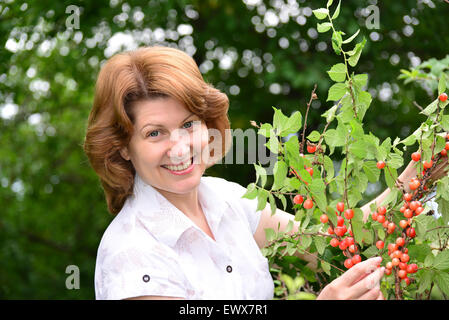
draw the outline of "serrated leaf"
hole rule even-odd
[[[329,123],[334,120],[335,116],[338,107],[338,103],[337,105],[335,105],[326,111],[326,112],[322,114],[323,115],[321,116],[326,118],[326,122]]]
[[[258,134],[260,134],[268,138],[269,138],[271,133],[273,129],[270,123],[263,123],[258,130]]]
[[[299,111],[295,111],[288,119],[284,125],[280,133],[280,137],[284,137],[290,134],[297,133],[300,129],[302,126],[302,115]]]
[[[327,16],[329,12],[327,8],[320,8],[312,11],[316,18],[320,20],[325,19]]]
[[[417,291],[419,292],[417,293],[422,293],[427,289],[429,288],[433,280],[434,274],[434,272],[432,271],[425,270],[421,276],[420,280],[418,284],[419,286]]]
[[[353,53],[348,60],[348,63],[353,67],[355,67],[357,64],[360,57],[362,51],[366,43],[366,38],[362,38],[364,39],[359,43],[356,44],[355,48]]]
[[[438,94],[439,94],[443,93],[446,89],[446,78],[445,73],[442,73],[440,79],[439,78],[438,89]]]
[[[345,64],[341,63],[340,63],[333,65],[331,69],[328,71],[327,72],[332,80],[338,82],[343,82],[346,78],[347,69]]]
[[[376,163],[375,161],[366,161],[365,163],[364,161],[363,167],[362,167],[367,177],[369,182],[374,183],[378,181],[379,180],[380,170],[377,168]]]
[[[360,30],[359,28],[352,36],[342,42],[344,44],[350,43],[358,34],[359,34]]]
[[[333,25],[329,22],[325,22],[323,23],[317,23],[317,31],[320,33],[324,33],[330,30],[332,26]]]
[[[346,94],[347,90],[346,85],[343,83],[335,83],[335,84],[331,86],[329,90],[328,95],[327,101],[335,101],[339,100]]]
[[[435,257],[433,267],[440,270],[444,270],[449,269],[449,250],[445,250],[438,253],[439,254]]]
[[[265,168],[256,164],[254,164],[255,169],[256,173],[256,184],[259,180],[260,177],[261,183],[260,187],[264,188],[267,180],[267,174]]]
[[[275,163],[273,171],[274,179],[274,183],[272,189],[273,190],[280,189],[284,184],[284,182],[286,178],[288,170],[288,166],[287,165],[284,161],[280,160]]]
[[[316,247],[319,254],[322,255],[327,246],[327,243],[325,238],[320,236],[318,236],[314,238],[314,243]]]
[[[366,144],[363,140],[358,140],[350,145],[349,148],[349,152],[353,154],[360,159],[364,159],[365,158],[367,153]]]
[[[313,131],[308,135],[307,139],[313,142],[317,142],[319,139],[321,135],[318,131],[315,130]]]
[[[250,183],[247,187],[247,189],[246,193],[241,197],[244,198],[251,199],[255,199],[257,196],[258,192],[255,183]]]
[[[257,197],[258,203],[256,211],[259,211],[265,209],[267,203],[267,199],[269,194],[268,190],[260,189],[259,188]]]
[[[388,163],[383,170],[384,170],[385,180],[387,184],[387,185],[390,189],[394,188],[395,184],[395,182],[398,177],[396,169],[389,167]]]
[[[378,248],[374,245],[372,245],[362,252],[362,253],[365,257],[370,258],[378,254],[379,252]]]
[[[342,39],[342,32],[340,31],[334,31],[331,38],[332,42],[332,46],[337,55],[340,55],[341,51]]]
[[[322,268],[324,272],[330,276],[331,275],[330,271],[330,267],[331,267],[329,263],[323,260],[321,260],[321,268]]]
[[[440,272],[435,276],[435,281],[438,286],[442,292],[446,295],[449,295],[449,275],[448,273]]]
[[[340,10],[341,0],[340,0],[338,5],[332,17],[332,19],[334,19],[338,18],[339,14],[340,14]]]
[[[424,110],[419,113],[424,115],[429,116],[433,113],[434,113],[438,106],[438,99],[436,99],[425,108],[424,109]]]
[[[327,4],[327,8],[328,8],[332,5],[333,1],[334,0],[328,0]]]
[[[269,242],[274,241],[272,240],[276,239],[276,231],[275,233],[274,229],[270,228],[266,228],[265,231],[266,240]]]

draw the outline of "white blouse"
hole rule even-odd
[[[98,249],[95,272],[95,289],[96,299],[120,299],[148,295],[180,297],[187,299],[212,299],[226,300],[249,299],[253,300],[273,299],[274,287],[267,260],[262,254],[253,236],[258,226],[261,211],[257,211],[257,199],[240,198],[247,190],[239,184],[215,177],[203,176],[198,187],[199,201],[215,239],[211,238],[155,189],[146,183],[136,173],[134,187],[134,194],[127,199],[122,209],[109,225],[102,238]]]

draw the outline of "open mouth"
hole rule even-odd
[[[192,156],[189,161],[183,164],[172,166],[166,165],[162,165],[162,167],[172,171],[183,171],[187,169],[192,165],[194,157]]]

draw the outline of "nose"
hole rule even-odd
[[[171,146],[168,151],[167,154],[170,159],[171,163],[180,163],[189,158],[190,154],[190,147],[191,141],[189,133],[185,131],[179,130],[172,133],[170,137]]]

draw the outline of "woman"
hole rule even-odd
[[[269,206],[256,213],[257,201],[241,198],[247,189],[238,184],[220,178],[204,176],[205,170],[223,157],[230,148],[230,139],[227,96],[205,82],[194,60],[182,51],[170,47],[155,46],[115,55],[102,68],[98,77],[93,108],[89,117],[84,149],[103,186],[109,212],[116,215],[105,232],[98,248],[95,275],[96,299],[273,299],[273,284],[267,260],[259,251],[266,243],[264,228],[283,229],[294,216],[278,209],[273,217]],[[377,268],[381,258],[373,258],[356,265],[322,290],[318,299],[383,299],[378,284],[385,268]],[[213,140],[219,147],[211,150],[210,132],[213,128],[221,139]],[[408,181],[416,173],[410,165],[400,178]],[[299,255],[313,267],[316,263],[314,257]],[[381,201],[388,194],[388,190],[374,201]],[[369,213],[369,204],[363,208],[366,217]],[[297,232],[297,222],[291,232]]]

